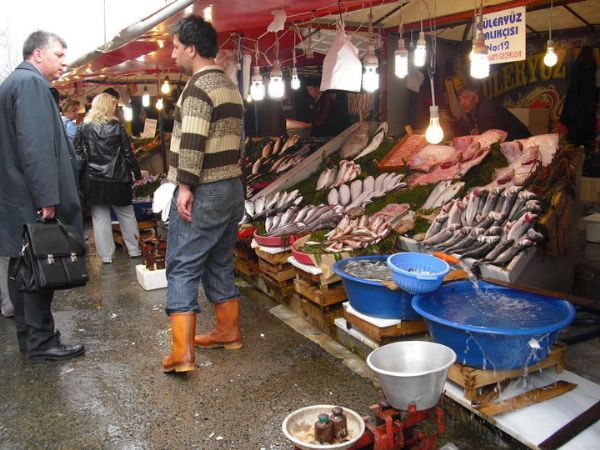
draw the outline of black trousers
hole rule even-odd
[[[16,287],[16,282],[9,277],[9,293],[15,309],[14,317],[16,326],[19,347],[22,352],[27,354],[31,352],[45,350],[59,344],[59,333],[55,331],[53,315],[52,316],[51,307],[54,291],[50,291],[42,293],[29,293],[18,291]],[[17,263],[17,258],[11,258],[9,265],[9,274],[12,273],[12,266]]]

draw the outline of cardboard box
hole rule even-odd
[[[508,110],[527,126],[532,135],[547,134],[549,131],[549,110],[545,108],[508,108]]]

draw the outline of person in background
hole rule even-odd
[[[79,112],[81,103],[77,100],[73,99],[66,99],[62,105],[62,110],[61,119],[65,128],[68,138],[73,142],[76,133],[78,128],[77,122],[77,116]]]
[[[482,96],[479,87],[471,84],[463,84],[459,90],[459,94],[458,99],[461,110],[465,113],[462,119],[456,122],[455,129],[455,136],[474,134],[480,134],[491,129],[497,129],[502,130],[508,133],[507,140],[522,139],[532,135],[524,124],[504,107],[494,101]]]
[[[314,101],[311,107],[311,120],[312,128],[311,135],[316,137],[329,136],[336,136],[344,130],[350,125],[348,110],[348,101],[345,92],[333,91],[320,92],[320,80],[315,78],[307,81],[307,91]]]
[[[0,255],[10,257],[9,274],[17,263],[24,224],[33,222],[40,217],[49,220],[58,217],[65,223],[72,225],[83,235],[83,223],[75,170],[75,158],[66,136],[59,114],[59,110],[49,89],[49,82],[59,79],[65,67],[65,41],[55,34],[37,30],[26,39],[23,48],[23,62],[0,84],[0,191]],[[14,306],[14,313],[19,349],[33,362],[69,359],[84,353],[86,348],[82,344],[68,345],[61,343],[60,334],[55,328],[51,307],[54,291],[31,293],[17,291],[15,279],[9,278],[9,293]]]
[[[244,197],[238,164],[243,117],[243,102],[238,89],[215,62],[218,49],[217,34],[211,24],[196,16],[187,16],[180,20],[173,29],[173,57],[180,70],[190,77],[178,101],[174,116],[175,120],[168,157],[169,164],[168,179],[177,185],[171,204],[166,266],[167,284],[166,312],[172,324],[172,352],[163,359],[163,372],[183,372],[195,370],[194,345],[204,348],[222,347],[232,350],[242,348],[242,341],[238,325],[239,295],[233,270],[233,254],[238,224],[244,214]],[[207,299],[215,306],[216,324],[215,330],[206,335],[195,336],[196,314],[201,311],[198,302],[198,285],[201,280]]]
[[[97,253],[103,263],[109,264],[113,262],[115,247],[112,230],[111,217],[111,206],[117,215],[122,235],[130,257],[135,258],[141,256],[138,240],[139,230],[132,203],[132,171],[135,175],[135,179],[139,181],[142,177],[137,161],[131,151],[130,137],[115,115],[117,102],[114,97],[106,93],[101,93],[93,99],[91,108],[77,132],[74,143],[77,159],[84,162],[85,166],[80,174],[82,190],[86,206],[91,207],[92,221]]]

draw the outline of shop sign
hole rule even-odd
[[[526,8],[523,6],[483,15],[483,30],[486,44],[488,49],[490,64],[496,64],[524,60],[526,57]]]

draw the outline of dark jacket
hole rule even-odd
[[[329,136],[336,136],[347,128],[350,124],[348,112],[348,102],[346,94],[342,92],[327,91],[322,93],[311,106],[311,116],[312,130],[311,135],[316,137]]]
[[[594,136],[596,115],[596,102],[597,90],[595,82],[596,65],[591,47],[585,46],[581,51],[577,58],[569,75],[569,83],[561,115],[560,120],[568,129],[567,139],[575,145],[588,145],[590,140]]]
[[[65,132],[57,106],[50,92],[48,82],[34,65],[23,61],[0,86],[0,256],[18,257],[23,225],[34,221],[37,217],[37,210],[43,207],[56,206],[56,214],[65,222],[74,226],[83,234],[83,223],[75,172],[74,152]]]
[[[503,106],[488,98],[482,97],[475,110],[469,114],[465,114],[466,118],[466,122],[460,123],[456,131],[455,135],[476,134],[480,134],[488,130],[493,129],[503,130],[508,133],[506,141],[530,137],[531,134],[526,126],[515,116]]]
[[[74,143],[77,158],[87,162],[87,175],[89,179],[108,183],[121,182],[132,183],[131,171],[135,173],[135,179],[141,179],[141,174],[137,161],[132,153],[130,139],[124,127],[116,119],[106,124],[92,123],[85,123],[81,125],[75,137]]]

